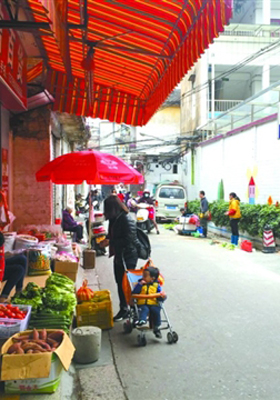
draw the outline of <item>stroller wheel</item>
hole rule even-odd
[[[174,330],[172,334],[173,340],[173,342],[176,343],[177,343],[177,342],[179,338],[178,334],[177,334]]]
[[[139,334],[137,338],[138,342],[139,345],[144,347],[145,345],[146,347],[147,341],[146,343],[146,338],[144,334],[140,335]]]
[[[167,335],[167,340],[169,344],[172,344],[174,341],[173,336],[171,332],[168,332]]]
[[[129,334],[132,332],[133,328],[132,324],[131,324],[130,320],[127,320],[125,323],[124,321],[123,328],[124,333]]]

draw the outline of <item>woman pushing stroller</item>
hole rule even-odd
[[[139,306],[139,321],[136,322],[136,326],[142,326],[146,324],[148,315],[150,315],[153,327],[153,332],[157,338],[163,338],[160,330],[161,320],[161,307],[159,302],[164,300],[166,297],[165,293],[162,290],[160,285],[158,281],[159,276],[159,272],[158,268],[152,267],[147,267],[143,272],[143,277],[140,279],[132,292],[132,295],[155,295],[155,297],[149,297],[145,298],[139,297],[137,301],[137,305]]]

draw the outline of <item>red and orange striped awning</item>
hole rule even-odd
[[[46,88],[55,97],[54,110],[134,125],[144,125],[151,117],[204,51],[229,21],[231,14],[231,0],[89,0],[85,1],[71,0],[53,0],[54,10],[48,10],[49,0],[28,0],[35,21],[53,21],[50,25],[51,35],[43,36],[43,44],[48,56],[48,70]],[[87,57],[90,48],[94,51],[92,72],[86,72],[80,63]],[[57,20],[58,15],[61,20],[61,25]],[[84,14],[83,6],[88,9]]]

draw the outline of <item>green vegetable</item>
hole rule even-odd
[[[54,285],[55,286],[66,290],[74,293],[75,291],[74,284],[72,280],[65,276],[61,274],[57,273],[54,273],[47,279],[46,284],[46,288],[47,288]]]
[[[32,299],[21,297],[20,295],[16,295],[11,299],[11,303],[13,304],[17,304],[28,305],[32,306],[32,310],[36,310],[44,305],[41,298],[39,297],[35,297]]]
[[[179,223],[177,222],[172,222],[174,223],[165,224],[163,225],[165,229],[169,230],[173,230],[173,228]]]
[[[61,287],[59,287],[54,284],[50,284],[44,289],[43,299],[43,303],[46,308],[58,311],[64,311],[66,315],[71,315],[76,307],[77,302],[75,293],[72,292]],[[73,281],[72,284],[73,286]]]
[[[47,279],[45,288],[41,288],[33,282],[29,283],[21,293],[18,293],[11,299],[14,304],[32,305],[32,310],[29,328],[56,328],[69,332],[69,328],[71,324],[75,308],[77,304],[73,281],[63,275],[56,273],[54,273]]]
[[[14,304],[21,304],[28,305],[32,306],[32,309],[35,310],[43,306],[42,297],[42,290],[39,286],[32,282],[30,282],[22,292],[18,293],[16,293],[14,297],[10,301]]]
[[[36,284],[32,282],[29,282],[26,287],[21,293],[22,297],[29,298],[40,297],[42,293],[42,289]]]

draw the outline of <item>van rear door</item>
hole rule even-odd
[[[179,210],[185,206],[186,198],[186,192],[184,188],[179,186],[170,186],[160,186],[157,197],[158,202],[159,214],[163,214],[167,216],[173,216],[178,214]]]

